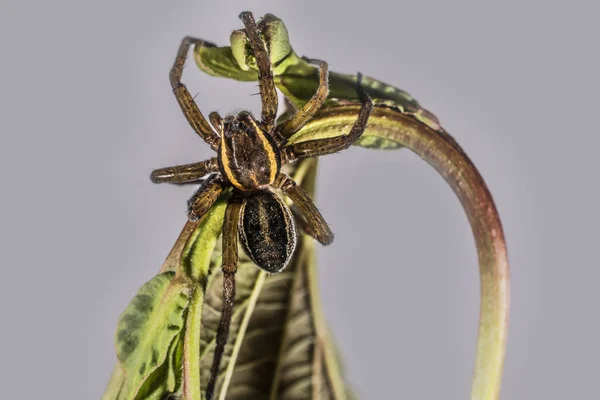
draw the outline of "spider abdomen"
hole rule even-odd
[[[288,263],[295,249],[297,240],[296,226],[291,211],[279,196],[268,190],[260,190],[245,198],[241,211],[240,226],[240,239],[248,256],[252,259],[257,266],[270,273],[280,272]]]

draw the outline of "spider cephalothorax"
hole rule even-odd
[[[328,95],[328,71],[326,62],[320,62],[319,87],[310,101],[294,115],[279,125],[275,124],[278,102],[269,58],[251,13],[245,12],[240,16],[245,26],[245,31],[257,64],[262,107],[260,123],[246,110],[222,119],[215,111],[209,115],[210,125],[201,113],[181,79],[184,64],[190,45],[202,46],[204,41],[186,36],[181,44],[170,77],[174,94],[194,131],[217,152],[217,156],[202,162],[158,169],[152,172],[151,180],[155,183],[185,184],[203,182],[188,202],[188,218],[193,221],[200,219],[212,206],[226,187],[232,188],[223,223],[223,307],[216,339],[216,345],[206,397],[212,399],[220,363],[227,340],[235,296],[235,275],[237,268],[238,236],[247,254],[257,266],[270,273],[280,272],[288,263],[297,243],[296,220],[306,233],[325,245],[332,243],[333,234],[311,199],[290,177],[280,172],[282,165],[307,157],[314,157],[334,153],[349,147],[362,135],[373,107],[371,100],[362,87],[360,73],[357,80],[357,91],[362,103],[357,119],[349,133],[335,137],[288,144],[287,139],[309,122],[324,103]],[[292,200],[298,211],[297,216],[293,214],[278,192],[285,194]]]
[[[243,191],[250,191],[273,184],[279,172],[281,164],[280,152],[274,139],[258,125],[259,124],[249,112],[243,111],[235,115],[225,118],[222,131],[217,133],[222,137],[218,152],[218,161],[220,172],[227,182],[237,189]]]

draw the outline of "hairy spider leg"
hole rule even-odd
[[[226,343],[228,339],[230,326],[236,293],[235,275],[237,271],[238,251],[238,236],[239,222],[243,199],[234,193],[228,203],[225,213],[224,221],[222,229],[222,249],[223,253],[222,257],[223,263],[222,267],[223,279],[223,303],[221,316],[216,337],[216,342],[210,376],[206,391],[206,400],[212,400],[215,388],[221,361]]]
[[[251,12],[241,12],[240,17],[245,26],[246,34],[249,40],[253,53],[255,56],[258,69],[258,74],[260,93],[262,106],[261,121],[264,130],[273,135],[278,107],[278,98],[274,82],[272,69],[269,57],[262,40],[259,36],[257,27]]]
[[[329,76],[327,63],[319,60],[307,59],[308,62],[319,64],[319,85],[313,97],[299,110],[276,131],[284,138],[288,138],[293,134],[300,130],[306,123],[310,121],[324,104],[329,94],[328,78]]]
[[[293,201],[304,218],[298,220],[302,224],[307,224],[309,228],[304,231],[325,246],[333,242],[334,236],[330,228],[310,197],[292,178],[285,174],[280,173],[273,185],[277,187]]]
[[[293,204],[289,207],[295,220],[297,225],[301,230],[312,238],[316,239],[316,234],[300,210],[297,205]]]
[[[330,138],[318,139],[292,144],[282,149],[282,164],[291,162],[301,158],[321,156],[335,153],[348,148],[362,135],[367,126],[368,119],[373,109],[373,102],[362,86],[362,76],[359,72],[357,79],[357,91],[362,104],[356,121],[348,134]]]
[[[210,173],[217,172],[219,171],[217,157],[212,158],[201,162],[175,166],[157,169],[152,171],[150,178],[153,183],[161,183],[186,184],[198,182],[201,178]]]
[[[223,181],[220,174],[212,174],[207,178],[187,202],[188,208],[187,213],[189,221],[197,221],[209,210],[219,197],[223,190]]]
[[[169,75],[174,94],[179,104],[184,115],[193,129],[212,149],[216,151],[220,142],[220,137],[211,127],[195,103],[193,98],[186,87],[181,81],[183,70],[190,45],[201,46],[214,46],[200,39],[188,36],[183,39],[181,43],[175,60]]]

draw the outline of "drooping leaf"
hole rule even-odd
[[[164,363],[170,348],[175,338],[180,333],[184,323],[184,316],[189,300],[189,289],[181,280],[175,279],[175,272],[165,272],[155,277],[143,285],[122,314],[117,325],[116,344],[117,355],[126,376],[125,384],[121,392],[120,398],[131,399],[135,397],[145,381]]]
[[[222,197],[200,221],[187,224],[185,229],[186,235],[178,240],[175,245],[176,255],[170,254],[159,274],[143,286],[120,317],[117,333],[117,355],[120,362],[115,369],[103,398],[104,400],[163,399],[166,394],[182,391],[183,371],[191,372],[195,369],[198,383],[200,370],[199,364],[201,319],[200,318],[209,270],[210,261],[219,237],[228,193]],[[187,357],[193,361],[186,364],[189,368],[183,368],[184,347],[188,352]],[[197,387],[197,399],[200,392]],[[196,360],[196,368],[192,367]]]

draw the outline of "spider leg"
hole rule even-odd
[[[170,80],[174,94],[186,118],[196,133],[216,151],[220,142],[220,137],[213,130],[195,103],[193,98],[186,87],[181,81],[183,71],[189,48],[191,44],[198,46],[202,45],[207,46],[213,46],[202,40],[188,36],[183,39],[180,46],[175,60],[170,72]]]
[[[294,203],[289,207],[292,214],[297,224],[302,230],[302,231],[310,236],[316,240],[316,234],[298,207]]]
[[[195,186],[201,185],[208,179],[206,178],[197,178],[199,179],[184,182],[180,183],[176,183],[181,186],[192,185],[197,185]]]
[[[218,165],[216,157],[196,163],[175,166],[157,169],[152,171],[150,178],[153,183],[161,183],[186,184],[196,182],[209,173],[218,172]]]
[[[223,278],[223,303],[221,316],[216,337],[216,343],[209,381],[207,385],[206,394],[206,400],[212,400],[219,371],[221,361],[228,338],[236,293],[235,275],[237,271],[238,251],[238,231],[241,208],[243,199],[234,194],[230,199],[226,209],[222,231],[222,248],[223,254],[222,258],[223,262],[222,268]]]
[[[248,38],[254,55],[256,59],[258,70],[259,85],[262,105],[261,121],[264,129],[271,134],[274,131],[276,115],[278,110],[278,98],[273,78],[273,74],[269,57],[262,40],[259,36],[255,21],[251,12],[241,12],[240,17],[245,26],[246,34]]]
[[[210,209],[223,191],[223,181],[219,174],[212,174],[205,180],[203,182],[199,189],[194,193],[187,203],[188,207],[187,213],[189,221],[197,221]]]
[[[322,245],[327,245],[332,243],[334,236],[331,230],[312,200],[308,195],[301,187],[297,185],[295,181],[287,175],[283,174],[279,174],[273,185],[283,191],[294,203],[304,218],[300,219],[299,222],[306,225],[306,233],[318,240]]]
[[[302,128],[306,123],[312,119],[325,102],[329,94],[328,77],[328,65],[325,61],[311,60],[309,58],[309,62],[319,62],[319,85],[316,92],[310,100],[292,117],[284,123],[278,131],[283,137],[287,138]]]
[[[289,145],[282,150],[282,157],[283,161],[288,163],[301,158],[320,156],[335,153],[348,148],[362,135],[367,126],[368,119],[373,109],[373,102],[362,86],[362,76],[359,72],[357,80],[357,91],[362,104],[356,121],[348,134],[330,138],[311,140]]]

